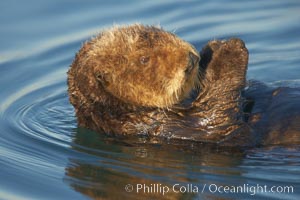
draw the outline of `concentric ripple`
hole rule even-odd
[[[55,71],[45,71],[45,75],[27,82],[18,88],[4,99],[1,99],[0,110],[0,130],[1,134],[0,143],[0,152],[1,156],[0,163],[0,173],[1,177],[0,184],[6,187],[0,188],[0,197],[2,196],[11,199],[21,199],[25,196],[38,198],[43,197],[47,193],[52,193],[54,199],[54,191],[62,192],[62,196],[66,195],[66,198],[72,196],[77,199],[79,195],[71,191],[64,193],[65,189],[61,184],[61,180],[66,166],[68,162],[68,157],[73,154],[71,149],[74,132],[73,129],[76,128],[76,120],[74,116],[74,110],[68,101],[66,81],[66,69],[62,69]],[[32,187],[37,188],[38,192],[30,193]],[[15,187],[18,193],[10,190]]]
[[[59,145],[67,145],[72,139],[70,133],[71,131],[76,125],[73,108],[69,105],[65,81],[61,82],[56,77],[55,81],[48,80],[48,85],[41,83],[37,81],[32,85],[24,87],[21,91],[8,98],[8,100],[3,104],[9,107],[2,109],[2,118],[6,119],[6,124],[12,129],[25,135]],[[47,77],[43,77],[43,80],[47,80]],[[23,91],[29,92],[27,94]]]

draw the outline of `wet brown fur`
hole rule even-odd
[[[151,26],[133,25],[122,27],[117,27],[104,31],[100,35],[85,43],[77,54],[68,73],[68,90],[71,102],[75,108],[79,126],[81,126],[110,134],[121,134],[125,135],[142,133],[149,135],[205,141],[221,141],[229,134],[243,126],[241,109],[242,103],[240,93],[244,86],[248,60],[248,52],[243,42],[237,38],[226,41],[211,41],[202,49],[200,65],[196,62],[189,73],[185,72],[191,64],[190,53],[199,56],[194,47],[171,33],[159,28]],[[182,101],[191,98],[191,102],[186,104]],[[192,99],[189,94],[196,93],[196,98]]]

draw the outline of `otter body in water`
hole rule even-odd
[[[96,131],[114,135],[127,135],[142,134],[172,139],[222,143],[227,144],[239,139],[241,145],[257,144],[257,137],[254,137],[247,121],[250,117],[245,116],[245,100],[241,95],[246,83],[245,79],[248,61],[248,52],[243,42],[239,39],[231,39],[227,41],[211,41],[203,48],[199,55],[193,46],[171,33],[153,26],[134,25],[125,27],[117,27],[104,31],[100,35],[85,43],[76,56],[68,73],[68,90],[71,102],[75,108],[79,126],[85,127]]]

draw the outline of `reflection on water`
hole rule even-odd
[[[65,182],[69,183],[75,190],[93,198],[109,198],[116,199],[121,196],[130,199],[152,198],[159,199],[222,199],[231,198],[235,194],[215,192],[215,186],[230,186],[247,188],[248,192],[239,193],[237,197],[245,199],[249,198],[254,194],[258,197],[262,197],[267,194],[257,194],[253,187],[259,185],[263,187],[281,186],[285,185],[292,186],[295,190],[298,184],[298,178],[299,174],[298,170],[300,158],[299,147],[270,147],[255,149],[223,148],[210,145],[190,144],[185,145],[163,144],[144,144],[143,139],[122,141],[122,144],[118,139],[108,138],[84,129],[78,129],[74,140],[77,145],[73,147],[79,152],[87,153],[89,157],[85,157],[78,159],[71,159],[66,171]],[[132,191],[127,192],[125,187],[130,183]],[[180,192],[180,188],[184,191],[189,192]],[[287,195],[286,197],[291,198],[292,196]]]
[[[299,38],[300,26],[300,2],[296,0],[253,1],[249,2],[235,1],[150,1],[133,1],[129,3],[121,1],[99,2],[72,1],[72,5],[67,1],[54,1],[44,2],[31,0],[23,3],[12,0],[0,2],[0,20],[1,24],[0,35],[0,169],[0,199],[130,199],[232,199],[239,198],[296,199],[300,195],[299,188],[300,150],[298,145],[256,147],[248,149],[226,148],[201,144],[161,144],[154,141],[146,142],[145,138],[123,139],[111,138],[77,127],[74,110],[68,101],[66,79],[66,73],[75,53],[84,41],[100,30],[115,23],[127,23],[141,22],[147,24],[160,24],[166,29],[174,32],[184,39],[194,44],[198,50],[209,40],[216,38],[241,37],[245,41],[250,53],[248,79],[255,79],[274,86],[299,87],[300,42]],[[223,186],[255,185],[280,186],[290,185],[294,187],[294,192],[273,193],[261,192],[255,195],[249,193],[211,193],[207,187],[212,184]],[[148,193],[144,192],[136,193],[137,183],[152,187],[158,184],[171,188],[176,183],[186,186],[190,184],[199,187],[199,192],[169,192],[165,195],[152,192]],[[284,102],[286,106],[298,105],[299,90],[289,90],[289,97],[293,98],[293,92],[297,92],[292,101]],[[275,100],[273,116],[285,107],[278,107]],[[125,186],[132,184],[134,191],[126,193]],[[280,133],[280,127],[274,117],[276,133]],[[289,116],[288,112],[280,116]],[[300,137],[296,135],[293,139]]]
[[[155,145],[143,144],[142,139],[133,141],[129,140],[122,143],[112,138],[107,138],[99,136],[99,134],[78,128],[74,142],[80,146],[73,146],[77,151],[87,153],[95,158],[74,160],[70,160],[70,166],[65,170],[67,171],[65,181],[69,183],[74,189],[94,198],[101,197],[116,199],[120,196],[130,199],[153,198],[158,199],[161,197],[169,199],[188,198],[199,196],[195,189],[208,183],[221,184],[222,186],[224,180],[231,179],[242,175],[241,171],[236,167],[242,163],[244,152],[238,149],[220,149],[209,146],[201,146],[196,147],[197,144],[185,146],[167,145],[165,144]],[[196,187],[193,192],[182,193],[177,191],[180,186],[176,187],[176,191],[171,191],[174,184],[187,187],[192,184]],[[130,183],[134,190],[131,192],[127,192],[124,187]],[[170,189],[164,197],[162,194],[162,189],[165,185]],[[140,189],[137,196],[137,184],[146,185],[145,190]],[[208,192],[199,195],[203,198],[210,196]]]

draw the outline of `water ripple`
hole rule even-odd
[[[68,199],[107,198],[118,194],[131,199],[144,198],[123,192],[124,186],[129,183],[161,183],[169,185],[177,182],[185,184],[190,183],[201,185],[208,183],[225,184],[234,184],[245,183],[278,184],[293,183],[294,187],[299,187],[299,147],[286,147],[270,149],[257,148],[247,151],[204,148],[194,149],[172,146],[151,146],[141,143],[132,143],[108,137],[77,127],[74,111],[68,100],[66,78],[66,73],[75,53],[84,41],[106,27],[116,24],[127,24],[139,22],[146,24],[159,24],[167,30],[174,32],[184,39],[194,44],[199,51],[209,40],[218,38],[240,37],[245,41],[250,53],[248,78],[270,83],[271,87],[285,85],[299,87],[300,62],[299,37],[300,3],[296,0],[252,1],[247,2],[237,1],[133,1],[129,3],[124,1],[90,2],[73,1],[72,6],[66,1],[51,1],[45,3],[29,2],[22,5],[13,1],[1,1],[1,9],[0,52],[0,165],[0,198],[11,199],[56,199],[58,195],[62,199]],[[199,195],[174,196],[174,198],[200,199],[211,198],[211,194],[206,193]],[[293,196],[278,195],[278,197],[266,195],[271,198],[288,197],[292,200]],[[243,198],[248,198],[247,194],[242,194]]]

